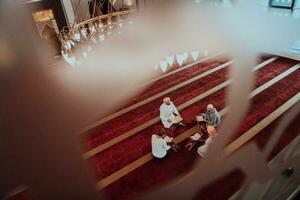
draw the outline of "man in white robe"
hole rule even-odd
[[[180,116],[180,115],[177,109],[173,103],[168,96],[163,99],[163,103],[160,107],[160,117],[161,121],[163,124],[165,128],[169,128],[173,125],[172,118],[173,120],[176,116]],[[182,122],[181,125],[183,125]]]
[[[206,140],[204,145],[200,146],[197,151],[197,152],[201,157],[205,157],[204,156],[208,150],[208,149],[210,145],[213,141],[217,134],[216,129],[214,127],[210,126],[208,126],[207,129],[207,131],[209,135],[208,139]]]
[[[170,140],[171,143],[172,138],[170,138],[164,139],[164,135],[162,131],[160,131],[159,134],[153,134],[151,140],[152,149],[152,153],[154,157],[160,159],[164,158],[167,154],[167,152],[171,147],[172,146],[168,145],[167,140]]]

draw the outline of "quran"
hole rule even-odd
[[[190,136],[191,140],[196,141],[198,141],[201,137],[202,136],[198,133],[193,134],[195,135]]]
[[[170,117],[170,119],[173,124],[177,124],[183,121],[182,117],[178,115],[176,116],[174,116]]]
[[[202,115],[198,115],[200,116],[196,116],[196,121],[199,122],[206,122],[206,121]]]

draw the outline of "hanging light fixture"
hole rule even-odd
[[[70,65],[74,67],[76,65],[76,61],[75,57],[71,56],[69,55],[71,54],[68,54],[62,51],[61,53],[66,62],[70,64]]]
[[[81,33],[80,35],[79,31],[78,31],[74,32],[74,33],[72,37],[73,40],[77,42],[80,42],[81,38]]]
[[[195,51],[191,52],[192,57],[195,62],[198,58],[199,56],[199,51]]]
[[[96,30],[94,23],[91,23],[88,25],[90,33],[93,34],[97,31]]]
[[[177,62],[179,65],[180,66],[182,66],[184,62],[184,55],[182,54],[176,54],[176,58]]]
[[[69,52],[72,48],[72,46],[73,46],[71,41],[69,40],[67,40],[66,43],[66,47]]]
[[[103,24],[101,19],[100,18],[97,24],[97,29],[98,31],[102,29],[104,25]]]
[[[108,8],[108,14],[100,16],[95,16],[96,12],[96,0],[94,0],[94,5],[93,14],[91,19],[76,24],[76,20],[73,25],[62,30],[59,36],[61,41],[62,49],[62,54],[64,58],[70,65],[75,66],[79,66],[88,55],[88,53],[92,51],[92,46],[87,43],[91,40],[94,43],[102,42],[110,35],[116,30],[118,34],[122,34],[122,30],[117,30],[124,26],[124,16],[129,17],[133,14],[134,10],[127,11],[123,10],[119,12],[115,12],[109,5]],[[121,8],[132,5],[133,1],[129,0],[129,1],[120,0],[122,4]],[[76,54],[77,59],[71,54],[75,51],[81,53]],[[76,10],[78,10],[81,0],[79,0]],[[133,23],[132,19],[130,19],[129,24]],[[68,36],[64,39],[64,35]],[[166,66],[168,68],[168,62]],[[79,51],[75,50],[78,49],[79,47]]]
[[[164,60],[165,61],[160,61],[160,66],[161,70],[165,73],[167,70],[168,66],[168,62]]]
[[[82,37],[86,39],[88,36],[88,34],[86,29],[83,25],[83,27],[81,27],[80,31],[82,36],[84,36]]]
[[[170,66],[172,66],[174,62],[174,55],[169,55],[171,56],[167,56],[167,61]]]

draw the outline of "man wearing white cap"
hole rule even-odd
[[[207,131],[209,135],[208,139],[206,140],[204,145],[200,146],[197,151],[197,152],[201,157],[205,157],[204,156],[208,150],[209,146],[213,141],[215,138],[217,134],[216,129],[214,127],[210,126],[208,126],[207,129]]]
[[[164,129],[161,129],[158,134],[153,134],[151,138],[152,154],[155,158],[161,159],[165,157],[167,154],[167,152],[171,147],[176,153],[180,147],[176,144],[173,141],[174,138],[169,138],[171,137],[166,136],[165,131]]]
[[[210,103],[207,107],[207,111],[204,115],[203,113],[204,119],[207,123],[208,126],[212,126],[212,127],[216,128],[220,125],[221,119],[219,112],[217,111],[215,107],[211,104]]]
[[[160,107],[160,118],[165,128],[169,128],[174,124],[178,124],[183,125],[180,120],[178,123],[174,122],[178,119],[182,119],[177,109],[173,103],[168,96],[163,99],[163,103]],[[176,117],[177,115],[177,119]]]

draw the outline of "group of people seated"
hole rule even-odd
[[[172,149],[176,152],[181,148],[174,142],[174,138],[167,136],[172,135],[178,126],[185,126],[183,119],[175,106],[169,97],[165,97],[161,106],[160,107],[160,118],[164,128],[160,129],[160,130],[157,134],[153,134],[151,140],[152,148],[152,152],[153,156],[157,159],[163,159],[167,154],[168,150]],[[198,148],[197,152],[202,158],[205,154],[209,146],[217,135],[217,129],[221,122],[221,118],[219,113],[215,107],[211,104],[207,105],[207,109],[206,113],[202,113],[195,117],[197,124],[197,132],[190,137],[190,141],[184,146],[190,151],[193,147],[201,142],[205,143]],[[205,141],[202,137],[208,134],[208,137]]]

